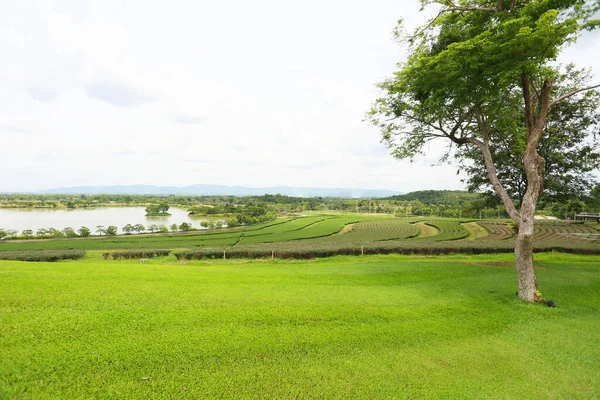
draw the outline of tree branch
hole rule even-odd
[[[493,12],[495,13],[501,11],[496,8],[476,7],[468,7],[454,6],[446,10],[446,12],[450,12],[461,11],[461,12],[466,11],[478,11]]]
[[[499,12],[504,11],[504,0],[497,0],[497,7],[490,7],[468,6],[462,6],[456,5],[452,0],[444,2],[448,8],[443,12],[447,12],[462,11],[460,12],[469,11],[477,11],[494,12]]]
[[[576,94],[581,92],[591,90],[600,87],[600,84],[592,86],[591,86],[573,91],[569,93],[563,95],[554,100],[550,103],[550,106],[552,106],[559,102],[571,97]]]
[[[523,93],[523,97],[525,105],[525,120],[527,128],[527,132],[529,132],[533,129],[534,121],[533,108],[533,104],[532,100],[529,80],[525,74],[522,74],[521,79],[521,85]]]
[[[539,141],[539,135],[541,135],[546,123],[549,110],[551,104],[550,99],[552,88],[554,82],[550,79],[546,79],[540,93],[539,98],[539,105],[538,114],[535,119],[535,124],[534,126],[536,135],[534,144],[536,149]]]
[[[538,153],[537,149],[541,135],[546,123],[548,114],[550,107],[550,99],[553,83],[552,79],[548,78],[544,81],[543,86],[540,91],[540,96],[538,100],[538,107],[536,116],[533,114],[533,110],[526,111],[527,120],[532,119],[532,124],[527,124],[527,132],[526,149],[523,155],[523,163],[525,170],[527,181],[527,188],[522,200],[521,205],[520,212],[523,219],[521,222],[529,224],[534,215],[537,203],[543,190],[543,176],[545,168],[545,160]],[[528,83],[524,87],[524,96],[528,90]],[[523,75],[522,82],[527,83],[528,80]]]
[[[503,11],[503,6],[498,8],[486,7],[468,7],[458,6],[451,2],[447,2],[450,4],[445,5],[449,8],[442,8],[435,17],[431,19],[428,23],[421,28],[417,30],[414,34],[408,37],[408,41],[412,42],[419,36],[433,25],[437,19],[441,17],[444,14],[450,12],[480,11],[491,12],[495,13],[498,12]],[[513,0],[513,8],[516,1],[518,0]],[[499,5],[503,0],[498,0]]]
[[[540,92],[537,88],[535,84],[535,83],[534,79],[531,79],[530,82],[529,82],[534,91],[536,96],[539,98],[540,94]],[[533,99],[533,94],[532,97]]]
[[[466,141],[476,146],[482,153],[489,179],[495,191],[501,199],[508,213],[513,220],[518,221],[520,217],[520,215],[506,191],[498,178],[496,168],[495,168],[489,146],[485,141],[483,142],[474,138],[465,138]],[[483,134],[485,138],[487,135]]]

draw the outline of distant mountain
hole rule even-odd
[[[278,194],[297,197],[331,197],[354,198],[376,198],[387,197],[400,194],[396,191],[343,188],[308,188],[281,186],[260,188],[254,188],[237,186],[211,185],[200,184],[182,187],[141,185],[86,186],[48,189],[36,192],[42,194],[107,194],[156,195],[186,195],[201,196],[220,195],[247,196],[269,194]]]

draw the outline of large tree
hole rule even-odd
[[[477,151],[485,165],[487,178],[518,228],[515,251],[519,296],[528,301],[536,301],[538,288],[533,267],[534,214],[538,200],[543,190],[545,161],[540,152],[540,142],[549,125],[550,112],[563,102],[576,96],[588,96],[594,86],[578,87],[558,86],[560,71],[552,64],[563,47],[574,42],[582,30],[595,28],[599,23],[591,18],[600,7],[600,1],[566,0],[421,0],[422,6],[434,5],[438,11],[437,15],[406,38],[410,46],[410,55],[393,77],[380,84],[385,95],[377,100],[370,113],[371,121],[381,129],[383,140],[391,149],[396,158],[411,158],[423,152],[424,145],[434,139],[445,139],[449,145],[449,155],[456,147],[467,158],[465,151]],[[500,179],[492,151],[507,140],[519,152],[518,159],[525,173],[524,192],[519,202],[510,195]],[[518,98],[519,116],[507,115],[512,108],[506,105]]]

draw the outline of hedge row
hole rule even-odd
[[[115,259],[113,260],[122,259],[131,259],[152,258],[162,256],[168,256],[172,250],[157,249],[145,249],[143,250],[134,250],[115,252],[106,252],[102,254],[104,259]]]
[[[321,248],[294,250],[287,250],[235,249],[224,250],[208,249],[185,251],[174,253],[178,260],[210,259],[223,258],[230,259],[237,258],[260,259],[258,258],[300,259],[307,259],[329,257],[339,255],[351,255],[355,256],[375,254],[408,254],[437,255],[453,253],[479,254],[490,253],[501,253],[512,252],[513,249],[499,248],[495,249],[483,248],[430,247],[428,248],[420,247],[407,248],[381,247],[342,247],[333,249]]]
[[[0,260],[13,260],[35,262],[53,262],[70,259],[71,260],[76,260],[85,256],[86,252],[83,250],[48,250],[46,251],[16,251],[0,252]]]
[[[463,243],[432,243],[431,245],[423,243],[417,246],[401,243],[394,243],[386,242],[379,244],[367,244],[363,246],[350,246],[346,245],[338,246],[272,246],[260,245],[223,249],[203,248],[187,251],[182,251],[174,253],[178,260],[211,259],[229,259],[238,258],[257,259],[261,258],[300,259],[308,259],[341,255],[396,254],[432,255],[455,254],[479,254],[510,253],[514,252],[514,244],[510,243],[494,246]],[[582,248],[565,247],[558,245],[543,244],[535,247],[535,252],[547,252],[556,251],[561,252],[594,255],[600,254],[600,247]]]

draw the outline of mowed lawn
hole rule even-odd
[[[453,256],[431,258],[396,256],[337,257],[312,261],[230,261],[178,262],[173,257],[151,260],[146,265],[135,261],[104,261],[95,253],[81,260],[55,263],[0,262],[0,399],[154,398],[175,399],[318,399],[481,398],[590,399],[600,396],[600,256],[537,255],[538,278],[544,297],[555,300],[557,308],[524,303],[516,298],[516,275],[509,255]]]

